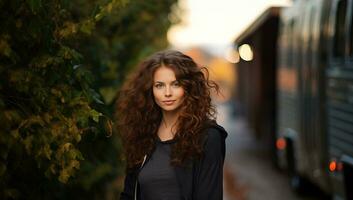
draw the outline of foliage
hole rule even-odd
[[[0,181],[0,199],[111,199],[116,197],[123,172],[123,166],[119,155],[121,146],[119,140],[112,132],[112,124],[111,119],[115,94],[127,71],[135,65],[139,58],[153,51],[163,48],[167,45],[165,35],[170,23],[168,16],[174,0],[160,1],[155,0],[128,2],[124,0],[87,0],[56,0],[52,1],[38,0],[0,0]]]

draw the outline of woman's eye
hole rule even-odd
[[[173,86],[178,87],[181,85],[177,82],[176,81],[173,85]]]
[[[160,84],[155,85],[156,88],[161,88],[163,86]]]

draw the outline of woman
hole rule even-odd
[[[117,102],[117,121],[118,129],[122,137],[127,163],[127,172],[124,184],[124,189],[120,196],[121,200],[135,199],[152,200],[192,200],[221,200],[223,193],[223,164],[225,153],[225,139],[227,135],[226,131],[215,122],[215,109],[211,103],[210,92],[211,88],[218,90],[218,86],[208,79],[208,73],[204,74],[194,61],[188,56],[174,50],[167,50],[156,53],[141,63],[136,73],[123,86]],[[207,72],[207,68],[203,68]]]

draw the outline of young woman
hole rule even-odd
[[[120,196],[121,200],[139,199],[146,200],[221,200],[223,195],[223,163],[225,155],[225,139],[227,135],[226,131],[215,122],[216,112],[214,107],[211,103],[210,89],[218,90],[218,86],[208,79],[208,73],[206,68],[199,68],[195,62],[188,56],[172,49],[156,53],[142,62],[134,75],[128,79],[120,92],[117,102],[117,123],[119,132],[122,137],[127,163],[127,168],[124,189]],[[206,76],[200,69],[206,70]]]

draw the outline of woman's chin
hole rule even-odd
[[[162,110],[165,112],[176,112],[179,108],[180,107],[170,106],[166,106],[162,107]]]

